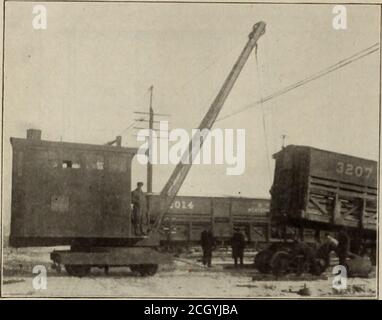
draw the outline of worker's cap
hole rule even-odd
[[[137,186],[143,186],[145,184],[143,182],[139,182],[138,181]]]

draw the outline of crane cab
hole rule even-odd
[[[110,146],[48,141],[41,140],[41,130],[28,130],[27,139],[10,138],[13,150],[12,191],[12,207],[10,244],[16,247],[21,246],[38,246],[67,245],[77,241],[110,242],[117,239],[122,242],[132,237],[130,200],[131,194],[131,163],[137,149]]]
[[[154,247],[160,243],[154,236],[147,239],[132,232],[131,205],[131,162],[138,149],[118,146],[46,141],[41,139],[41,131],[32,129],[27,132],[27,139],[11,138],[13,153],[11,226],[10,245],[14,247],[49,246],[71,245],[71,251],[54,251],[50,256],[55,263],[69,265],[69,273],[80,274],[75,266],[81,266],[82,271],[94,265],[131,265],[152,263],[150,247]],[[154,257],[154,264],[159,261]]]

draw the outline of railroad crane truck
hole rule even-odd
[[[70,250],[56,250],[51,253],[54,268],[60,271],[62,265],[71,276],[87,276],[93,267],[107,268],[115,266],[127,266],[142,275],[152,275],[156,273],[159,264],[171,262],[171,256],[158,252],[160,240],[159,231],[163,218],[186,177],[192,164],[179,163],[161,192],[161,209],[147,236],[137,236],[132,231],[131,220],[131,162],[138,149],[122,147],[120,136],[113,142],[106,145],[96,145],[76,143],[45,141],[41,139],[41,131],[32,129],[27,131],[27,139],[11,138],[11,144],[13,148],[11,224],[10,245],[15,247],[36,246],[70,246]],[[259,38],[265,31],[265,22],[259,22],[254,25],[248,41],[216,97],[199,126],[200,130],[211,128],[215,121],[248,58],[256,45]]]

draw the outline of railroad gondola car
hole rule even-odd
[[[301,228],[300,233],[305,226],[320,230],[337,230],[344,227],[355,237],[356,233],[362,233],[362,237],[375,239],[377,226],[377,162],[374,161],[305,146],[290,145],[274,155],[276,162],[273,185],[271,191],[272,198],[271,203],[271,215],[273,219],[281,221],[286,218],[287,224]]]
[[[249,245],[256,246],[266,243],[270,240],[270,227],[269,210],[270,200],[261,198],[229,197],[178,196],[176,196],[163,220],[161,243],[165,246],[173,247],[190,246],[197,245],[200,240],[200,235],[203,230],[211,227],[218,244],[223,246],[228,244],[231,237],[234,227],[240,227],[245,233]],[[158,213],[161,199],[159,195],[150,195],[148,198],[151,220],[154,221]]]
[[[377,197],[377,162],[347,155],[304,146],[289,145],[274,155],[276,162],[273,185],[271,189],[271,201],[270,210],[272,230],[276,230],[276,237],[280,239],[279,243],[274,243],[259,253],[255,259],[255,267],[262,272],[272,271],[276,273],[288,272],[292,264],[296,262],[293,242],[297,240],[308,242],[305,236],[308,229],[310,231],[311,239],[318,248],[317,255],[325,244],[321,241],[325,233],[347,233],[350,240],[350,251],[355,254],[368,254],[374,264],[376,263]],[[312,268],[317,272],[321,272],[325,269],[313,262]],[[315,261],[321,264],[323,256]],[[297,265],[297,269],[304,270],[303,266]]]

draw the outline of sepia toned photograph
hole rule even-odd
[[[6,0],[3,6],[2,97],[1,298],[132,298],[349,299],[378,299],[378,216],[381,90],[381,5],[374,4],[189,2],[35,1]],[[234,308],[220,308],[193,310],[196,314],[235,314]],[[185,310],[163,310],[152,304],[144,314],[180,315]]]

